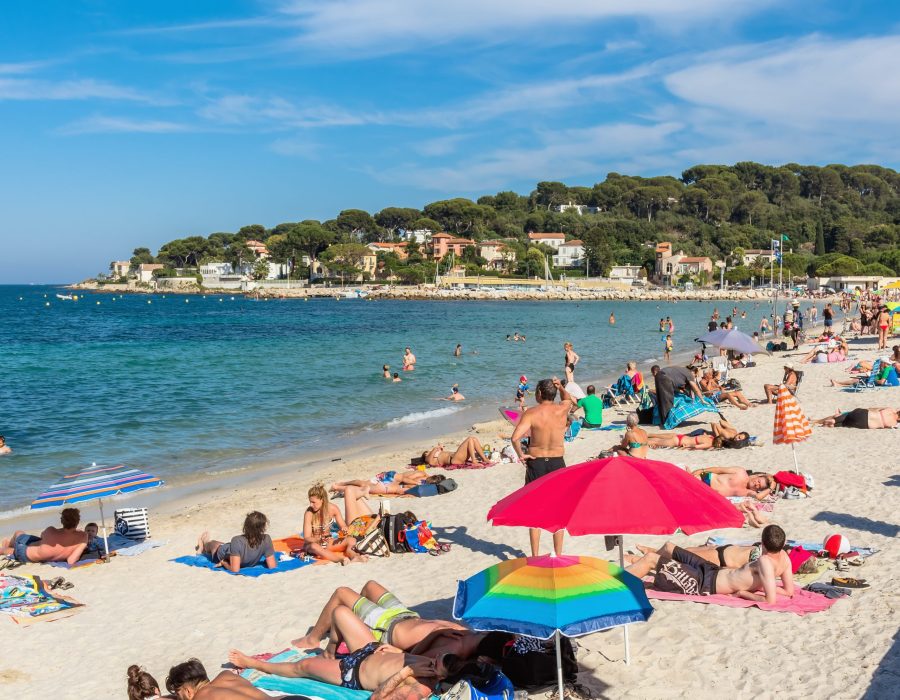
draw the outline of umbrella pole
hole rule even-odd
[[[556,656],[559,694],[559,700],[565,700],[561,651],[561,635],[559,630],[557,629],[555,634],[556,636]]]
[[[625,653],[625,661],[626,665],[630,665],[630,642],[629,638],[628,625],[623,625]],[[623,570],[625,568],[624,555],[624,537],[621,535],[618,536],[619,552],[619,560],[620,566]]]
[[[794,462],[795,468],[795,472],[799,474],[799,468],[798,461],[796,456],[795,445],[794,443],[791,443],[792,454]]]
[[[108,562],[109,559],[109,551],[108,544],[107,529],[105,523],[105,517],[103,509],[102,499],[98,499],[101,516],[101,521],[103,536],[104,543],[105,557]]]

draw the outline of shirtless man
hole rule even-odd
[[[465,400],[465,396],[461,394],[461,393],[457,384],[454,384],[451,389],[451,393],[449,396],[440,398],[437,400],[444,400],[454,402],[462,401]]]
[[[512,446],[521,462],[526,465],[526,484],[566,466],[564,459],[564,437],[567,427],[567,417],[573,402],[557,378],[541,380],[536,386],[535,397],[538,405],[528,410],[522,414],[511,437]],[[540,529],[530,527],[529,532],[532,556],[539,556]],[[560,530],[553,534],[554,551],[557,555],[561,555],[564,531]],[[521,441],[530,431],[530,439],[527,455],[522,450]],[[560,403],[554,403],[558,392],[560,396]]]
[[[171,668],[166,681],[166,690],[179,700],[270,700],[271,696],[256,688],[246,679],[230,671],[223,671],[211,682],[205,669],[199,660],[193,658]],[[295,696],[278,696],[285,700]]]
[[[773,492],[775,486],[773,478],[767,474],[756,473],[752,474],[742,468],[734,467],[707,467],[693,470],[692,474],[720,494],[727,497],[751,497],[761,500]]]
[[[24,563],[35,562],[66,561],[70,566],[78,562],[88,543],[86,532],[77,529],[80,519],[80,511],[75,508],[65,508],[61,513],[62,528],[50,527],[46,528],[39,537],[19,531],[15,532],[12,537],[4,540],[0,544],[0,555],[10,555],[16,560]]]
[[[842,427],[864,429],[883,429],[896,427],[900,418],[900,410],[885,407],[881,408],[859,408],[843,413],[839,411],[831,416],[811,421],[812,424],[828,427]]]
[[[370,580],[363,587],[359,593],[347,587],[338,587],[327,602],[314,625],[305,636],[292,641],[292,645],[300,649],[317,649],[332,627],[332,617],[338,606],[346,606],[370,628],[375,640],[405,650],[410,650],[438,630],[453,630],[470,632],[465,626],[450,621],[421,619],[417,613],[405,607],[397,597],[376,581]],[[324,652],[325,658],[334,658],[335,646],[329,643]]]
[[[761,544],[757,543],[752,545],[740,545],[730,544],[718,546],[711,544],[695,547],[687,547],[683,549],[723,568],[730,568],[737,569],[760,558],[762,553]],[[637,549],[644,554],[653,552],[671,558],[675,545],[667,541],[662,547],[656,549],[642,545],[637,545]],[[630,564],[637,561],[642,557],[625,555]]]
[[[403,358],[403,363],[402,368],[406,371],[411,371],[415,369],[416,360],[416,356],[412,352],[410,347],[406,347],[405,352]]]
[[[4,436],[0,435],[0,455],[6,455],[12,453],[12,449],[7,445]]]
[[[763,529],[761,539],[761,557],[736,569],[720,567],[695,554],[669,543],[665,547],[666,555],[651,551],[625,569],[641,579],[652,571],[656,571],[652,587],[660,591],[691,595],[708,595],[721,594],[732,595],[746,600],[775,604],[779,593],[789,597],[794,596],[794,585],[790,560],[784,549],[786,538],[784,531],[778,525],[768,525]]]

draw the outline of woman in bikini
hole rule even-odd
[[[574,370],[580,359],[579,355],[574,351],[572,343],[566,342],[564,345],[565,354],[564,363],[564,370],[567,381],[572,383],[574,380]]]
[[[435,475],[429,476],[426,472],[418,470],[412,470],[398,474],[393,471],[383,472],[377,475],[370,480],[349,480],[333,483],[329,488],[334,493],[343,494],[348,486],[354,486],[364,491],[366,495],[404,495],[409,489],[422,483],[435,484],[447,479],[442,475]]]
[[[844,413],[838,412],[831,416],[811,421],[812,424],[827,427],[839,427],[863,429],[883,429],[896,427],[900,421],[900,410],[884,407],[886,408],[858,408]]]
[[[878,336],[878,349],[887,349],[887,341],[888,333],[891,323],[892,316],[887,307],[882,306],[877,318]]]
[[[460,465],[468,463],[483,462],[488,462],[481,444],[476,437],[467,437],[460,445],[455,452],[446,451],[441,443],[437,445],[429,451],[423,453],[421,456],[422,462],[431,467],[438,467],[450,465]]]
[[[643,459],[647,458],[649,442],[647,433],[639,426],[637,413],[629,413],[626,418],[626,430],[620,444],[613,447],[614,451],[621,454],[626,454],[630,456]]]
[[[338,507],[330,501],[324,485],[316,484],[308,490],[309,506],[304,513],[303,528],[304,548],[307,553],[317,558],[339,563],[345,565],[353,561],[366,562],[368,557],[357,553],[354,549],[357,540],[352,537],[337,537],[332,535],[333,524],[339,530],[346,530],[347,524]]]
[[[680,448],[696,450],[713,449],[716,438],[714,436],[704,433],[698,435],[663,433],[647,434],[648,447],[653,448]]]
[[[487,680],[495,673],[494,667],[477,661],[466,661],[454,654],[443,653],[426,639],[407,653],[396,647],[376,641],[371,629],[347,606],[339,605],[333,610],[330,628],[330,643],[346,642],[350,653],[340,659],[328,658],[323,655],[310,656],[295,662],[275,663],[261,661],[234,649],[229,652],[229,661],[238,668],[253,669],[277,676],[292,678],[312,678],[328,684],[344,688],[374,692],[377,698],[401,697],[407,700],[423,700],[431,695],[442,681],[451,686],[462,677]]]

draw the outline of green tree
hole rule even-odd
[[[236,235],[244,240],[258,240],[262,241],[266,237],[267,233],[265,227],[259,224],[254,224],[241,227]]]
[[[419,210],[411,208],[388,207],[378,212],[374,218],[375,223],[393,236],[396,236],[399,230],[410,230],[416,221],[422,216]]]
[[[338,230],[349,235],[354,239],[368,242],[379,241],[382,237],[382,231],[378,226],[373,218],[369,213],[359,209],[349,209],[341,211],[335,221]]]
[[[436,233],[442,230],[441,224],[433,219],[425,217],[421,217],[415,221],[412,227],[413,230],[426,230],[432,233]]]
[[[262,280],[267,278],[269,273],[269,263],[265,258],[260,258],[253,263],[251,275],[254,280]]]
[[[821,220],[817,220],[816,225],[816,234],[814,252],[816,256],[826,255],[824,232],[824,228]]]
[[[144,247],[140,247],[133,250],[133,254],[130,260],[130,264],[132,269],[136,268],[139,264],[151,264],[156,262],[156,259],[148,248]]]
[[[458,235],[465,234],[480,224],[485,222],[493,216],[493,212],[490,208],[479,205],[468,199],[460,198],[432,202],[424,207],[425,215],[437,221],[447,230],[452,230]]]
[[[372,254],[366,245],[358,243],[342,243],[329,246],[320,256],[320,260],[326,265],[333,276],[341,275],[352,280],[356,279],[363,272],[363,261],[366,256]]]

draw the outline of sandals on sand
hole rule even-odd
[[[23,565],[24,563],[10,557],[5,557],[0,563],[0,570],[10,570],[15,569]]]
[[[594,697],[592,691],[582,684],[566,682],[564,686],[565,698],[572,700],[590,700]],[[559,690],[556,684],[549,696],[549,700],[559,700]]]
[[[66,581],[66,579],[62,577],[57,577],[53,579],[46,582],[46,586],[48,590],[68,590],[74,587],[73,583]]]
[[[850,589],[865,589],[871,586],[867,583],[865,579],[857,579],[855,578],[833,577],[830,585],[841,588]]]

